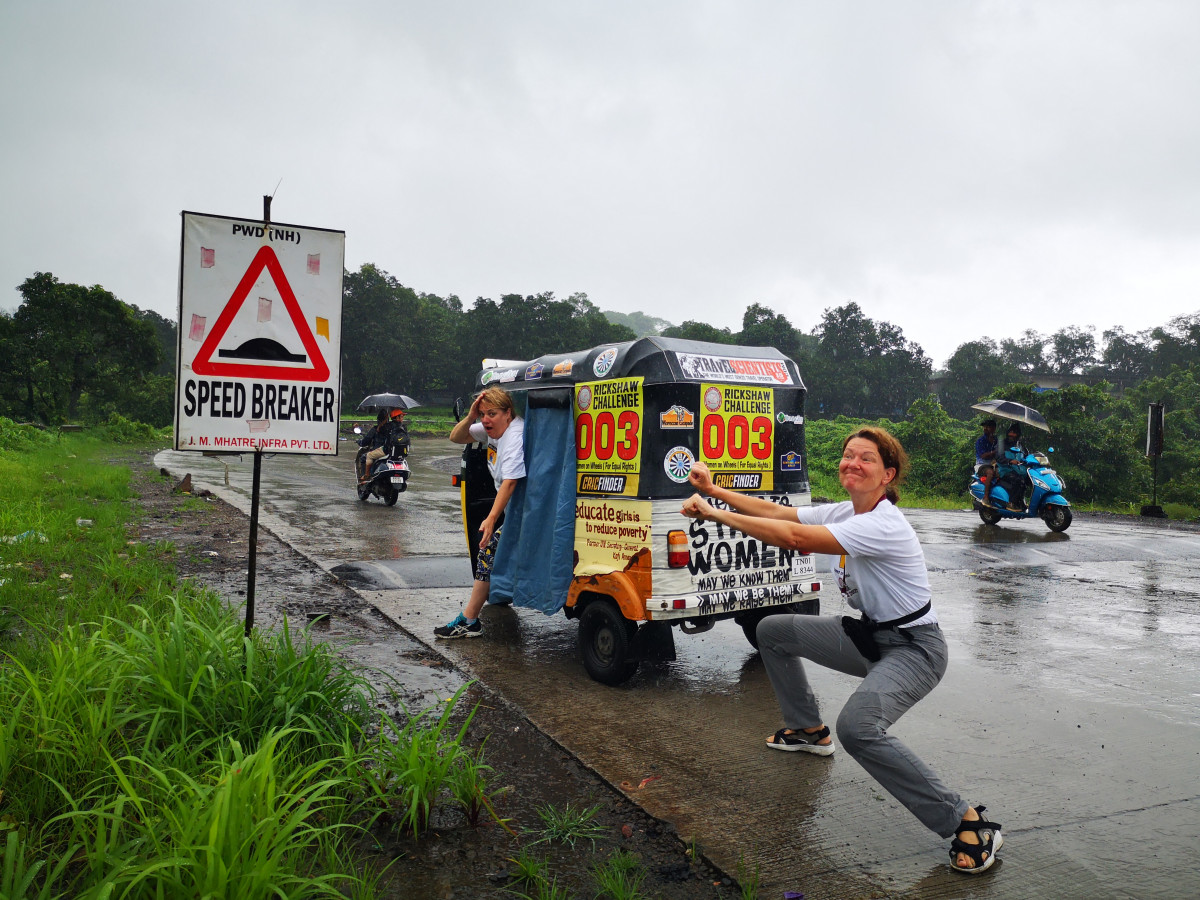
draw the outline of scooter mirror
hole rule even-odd
[[[464,400],[461,396],[455,399],[453,407],[453,415],[456,422],[461,420],[466,410],[466,405]]]

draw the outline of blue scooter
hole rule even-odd
[[[1069,503],[1062,493],[1065,489],[1065,482],[1050,465],[1048,457],[1041,452],[1029,452],[1022,461],[1032,488],[1027,506],[1017,509],[1010,508],[1012,498],[1002,482],[995,482],[990,493],[990,506],[983,505],[985,486],[978,473],[973,474],[968,489],[973,499],[973,505],[984,524],[993,525],[1005,519],[1023,519],[1040,517],[1052,531],[1063,532],[1070,526],[1073,517]]]

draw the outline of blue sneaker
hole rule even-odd
[[[482,635],[482,624],[480,620],[476,620],[473,624],[467,622],[464,616],[460,613],[456,618],[447,624],[434,629],[435,636],[439,638],[448,639],[467,637],[478,637]]]

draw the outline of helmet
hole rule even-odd
[[[403,418],[406,412],[402,409],[397,408],[392,410],[389,417],[393,420],[398,420]]]

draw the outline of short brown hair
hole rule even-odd
[[[515,406],[511,395],[501,387],[495,386],[490,386],[481,391],[478,397],[482,398],[484,404],[489,407],[508,412],[515,417]]]
[[[842,446],[843,452],[851,439],[859,438],[865,439],[875,444],[885,468],[892,468],[896,470],[896,477],[886,486],[885,495],[894,504],[899,503],[899,486],[909,471],[909,460],[906,452],[900,442],[889,432],[879,427],[867,426],[856,430],[846,437]]]

